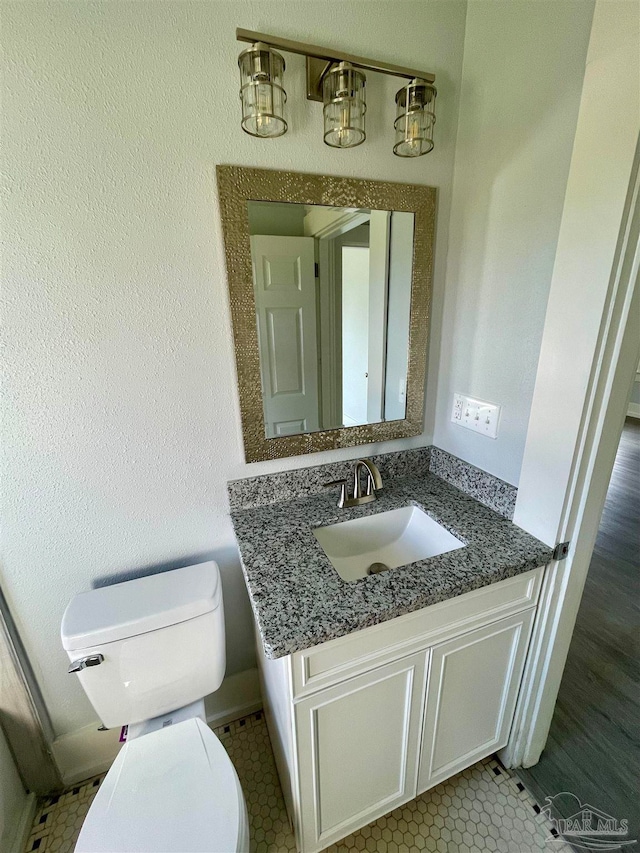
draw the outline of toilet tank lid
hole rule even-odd
[[[147,576],[92,590],[75,596],[66,608],[61,625],[62,644],[65,650],[76,650],[116,641],[183,622],[217,609],[222,601],[221,585],[218,566],[213,560],[195,565]]]

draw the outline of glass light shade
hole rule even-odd
[[[394,124],[396,135],[396,139],[393,150],[394,154],[403,157],[417,157],[429,152],[434,148],[433,133],[435,121],[435,107],[436,89],[425,81],[414,77],[412,81],[396,93],[397,115]]]
[[[365,126],[366,103],[365,98],[365,75],[352,67],[349,63],[342,62],[325,74],[323,81],[324,142],[331,147],[344,148],[356,147],[366,139]]]
[[[285,66],[284,58],[268,45],[258,42],[240,54],[238,61],[241,83],[240,96],[242,104],[242,130],[255,137],[271,138],[283,135],[288,128],[284,116],[284,106],[286,102],[286,93],[283,87],[283,77]]]

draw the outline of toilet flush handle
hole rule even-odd
[[[69,665],[68,672],[73,673],[78,672],[88,667],[96,666],[100,664],[104,661],[104,657],[100,652],[74,661]]]

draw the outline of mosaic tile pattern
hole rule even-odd
[[[295,838],[290,826],[280,785],[266,725],[261,711],[221,729],[213,729],[225,747],[236,769],[246,801],[250,827],[252,853],[296,852]]]
[[[557,837],[521,783],[492,758],[481,762],[328,848],[327,853],[355,853],[362,850],[377,853],[511,853],[570,853],[571,848]],[[294,837],[290,828],[263,715],[259,712],[214,730],[234,762],[245,795],[250,821],[252,853],[292,853],[296,850]],[[99,776],[74,787],[60,796],[45,799],[37,813],[25,853],[72,853],[83,821],[103,776]]]
[[[338,509],[336,491],[231,513],[248,592],[266,657],[278,658],[348,634],[545,565],[552,558],[552,549],[486,506],[431,473],[417,476],[390,478],[376,501],[357,507]],[[342,581],[313,534],[313,529],[391,510],[415,504],[465,543],[466,547],[351,582]]]
[[[30,835],[24,851],[43,853],[72,853],[85,817],[103,779],[105,773],[66,790],[63,794],[44,799],[39,805]]]

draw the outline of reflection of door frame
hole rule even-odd
[[[347,232],[369,221],[371,211],[363,209],[347,209],[338,214],[340,207],[333,210],[327,211],[323,209],[312,211],[305,216],[304,227],[304,236],[311,236],[317,239],[331,238]]]
[[[336,239],[336,273],[341,279],[341,291],[340,310],[342,326],[342,355],[338,379],[342,388],[342,426],[359,426],[367,423],[371,388],[369,377],[371,318],[370,258],[371,252],[368,229],[364,239],[361,231],[357,229]],[[350,271],[351,280],[345,280],[345,250],[354,251],[361,262]]]
[[[367,398],[367,419],[369,423],[384,421],[386,374],[387,330],[389,279],[390,231],[391,212],[375,210],[371,212],[370,227],[370,237],[369,318],[369,331],[368,372],[369,378]]]
[[[341,381],[342,349],[342,326],[341,305],[342,299],[341,256],[338,250],[342,245],[340,239],[359,226],[369,221],[370,213],[358,210],[348,212],[326,225],[313,236],[317,238],[319,274],[318,290],[319,346],[319,360],[321,407],[321,427],[326,428],[333,428],[337,425],[342,425],[342,385]],[[349,245],[364,245],[361,243],[349,243]]]
[[[338,381],[341,372],[342,354],[341,300],[341,279],[336,279],[335,272],[336,262],[335,258],[336,250],[335,241],[331,238],[317,239],[318,255],[318,317],[320,393],[321,403],[321,427],[328,428],[341,425],[342,415],[342,384]]]

